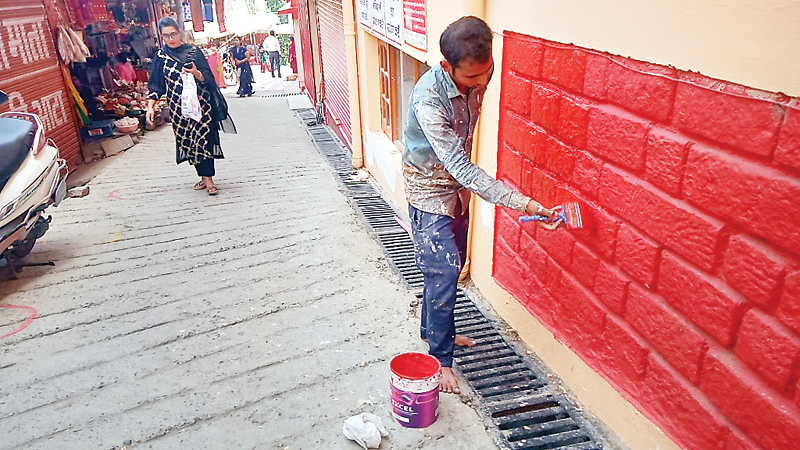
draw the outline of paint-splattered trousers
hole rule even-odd
[[[423,339],[427,339],[430,354],[437,358],[444,367],[451,367],[455,342],[454,310],[456,301],[458,278],[466,259],[466,252],[468,224],[468,213],[458,214],[455,219],[448,216],[424,212],[409,205],[409,213],[414,244],[416,264],[424,276],[424,282],[420,334]]]

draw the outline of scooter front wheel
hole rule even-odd
[[[25,238],[18,244],[13,245],[10,249],[10,252],[16,257],[21,259],[29,254],[32,250],[36,241],[36,238]]]
[[[12,244],[9,250],[12,255],[20,259],[28,255],[31,251],[37,239],[43,236],[48,229],[51,218],[51,215],[46,218],[40,216],[33,227],[25,238]]]

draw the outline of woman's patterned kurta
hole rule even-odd
[[[199,122],[181,115],[181,96],[183,88],[182,81],[180,76],[183,64],[166,54],[163,50],[158,50],[156,57],[164,59],[163,72],[165,80],[167,101],[169,106],[169,115],[176,138],[176,156],[177,164],[187,160],[193,166],[208,158],[224,158],[219,142],[219,135],[218,124],[211,118],[211,110],[210,93],[203,82],[197,81],[197,87],[202,116]],[[150,92],[150,98],[158,100],[160,93]]]

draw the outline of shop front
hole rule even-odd
[[[60,46],[62,61],[68,65],[73,96],[81,123],[81,135],[84,158],[88,160],[99,158],[131,147],[146,127],[144,118],[150,63],[159,45],[156,22],[162,17],[171,12],[169,3],[150,0],[108,0],[85,2],[69,0],[64,6],[69,28],[80,32],[79,37],[88,52],[84,55],[69,52],[70,45]],[[156,125],[162,124],[167,113],[159,106],[161,113],[157,115]],[[81,41],[71,47],[80,47]]]
[[[22,0],[13,4],[6,2],[0,4],[0,88],[9,95],[9,102],[3,109],[36,113],[42,120],[47,132],[71,167],[132,146],[143,129],[150,60],[159,45],[156,30],[156,20],[171,12],[169,2],[149,0]]]
[[[36,113],[44,124],[47,137],[51,138],[59,148],[62,157],[66,159],[71,167],[82,162],[78,125],[67,86],[64,72],[56,51],[55,41],[45,5],[42,0],[22,0],[15,2],[4,2],[0,4],[0,89],[9,96],[9,103],[0,107],[0,113],[9,110]]]

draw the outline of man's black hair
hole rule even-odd
[[[158,21],[158,28],[159,32],[164,29],[162,28],[169,27],[171,26],[174,27],[180,31],[178,24],[173,18],[169,17],[164,17]]]
[[[444,31],[440,37],[440,49],[447,62],[454,67],[458,67],[459,63],[469,58],[479,63],[485,63],[490,59],[492,50],[492,32],[488,25],[480,18],[473,16],[465,16],[450,24]]]

